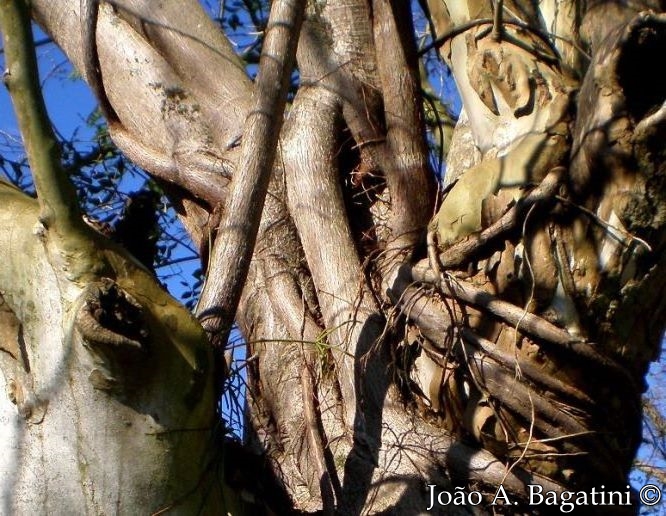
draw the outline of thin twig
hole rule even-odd
[[[449,40],[475,27],[482,25],[493,25],[494,21],[492,18],[481,18],[463,23],[453,28],[424,47],[418,52],[418,56],[421,57],[426,54],[432,49],[439,48]],[[544,42],[553,53],[554,55],[558,55],[547,35],[535,28],[524,22],[513,20],[503,20],[504,25],[511,25],[531,32]]]
[[[587,208],[572,201],[571,200],[561,196],[556,196],[557,200],[566,204],[580,211],[590,217],[594,221],[610,233],[616,232],[627,238],[628,240],[636,242],[642,245],[647,251],[652,252],[652,247],[644,240],[630,233],[623,228],[615,226],[602,219],[596,214]]]

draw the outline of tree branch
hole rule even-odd
[[[237,173],[232,180],[230,196],[212,253],[211,271],[201,296],[198,312],[203,325],[215,346],[222,346],[226,343],[247,274],[253,251],[277,146],[278,138],[282,124],[287,92],[305,5],[304,0],[282,0],[273,3],[269,20],[265,44],[262,53],[256,86],[254,106],[246,122],[241,150],[241,158]]]
[[[25,146],[40,204],[40,220],[47,229],[54,228],[59,232],[83,231],[85,227],[80,215],[76,193],[73,187],[62,168],[59,147],[49,119],[39,87],[39,80],[28,11],[24,1],[3,1],[0,5],[0,24],[2,28],[7,67],[3,79],[10,92]]]
[[[413,280],[437,285],[445,296],[481,309],[523,332],[552,345],[572,353],[612,372],[625,381],[635,392],[639,392],[635,381],[627,370],[614,360],[602,354],[593,344],[571,334],[567,330],[558,327],[546,320],[538,316],[499,298],[463,280],[451,278],[436,278],[427,265],[422,264],[411,267],[403,266],[400,274],[408,274]]]
[[[522,218],[533,205],[554,201],[557,190],[561,183],[565,169],[561,167],[554,167],[537,187],[524,197],[520,199],[493,224],[479,233],[475,233],[447,247],[439,254],[438,259],[442,268],[450,268],[457,267],[466,263],[473,258],[486,253],[491,245],[523,223]]]
[[[383,91],[387,146],[390,156],[385,173],[390,194],[392,216],[389,223],[393,241],[388,244],[397,248],[413,245],[420,237],[420,233],[431,217],[434,198],[434,176],[429,168],[426,143],[424,138],[425,129],[418,75],[418,67],[409,7],[406,3],[386,0],[374,0],[373,5],[374,27],[378,70]]]
[[[115,111],[118,121],[109,120],[109,132],[116,146],[150,174],[173,184],[214,206],[225,199],[232,162],[236,164],[240,149],[231,147],[238,137],[249,108],[251,83],[228,41],[196,1],[158,4],[141,0],[101,1],[98,12],[93,0],[87,3],[98,16],[97,22],[81,8],[81,0],[66,0],[56,3],[34,0],[31,5],[34,18],[54,39],[86,79],[98,83],[94,87],[99,98],[108,100],[107,112]],[[181,213],[181,219],[188,228],[197,223],[185,220],[186,215]],[[95,70],[97,77],[91,75],[90,69]],[[172,196],[174,204],[180,201]]]
[[[151,0],[104,0],[116,8],[120,16],[129,22],[169,64],[170,69],[175,73],[185,89],[196,98],[199,107],[212,128],[207,136],[213,139],[219,148],[226,150],[239,136],[251,104],[249,93],[251,85],[244,65],[228,39],[197,1],[163,2],[156,3]]]
[[[290,114],[288,137],[285,143],[285,163],[290,211],[299,233],[305,256],[311,271],[326,328],[331,329],[332,353],[340,370],[339,376],[345,407],[347,423],[352,425],[355,400],[354,375],[354,360],[361,331],[366,320],[375,309],[360,295],[363,290],[362,268],[349,226],[335,161],[336,143],[335,135],[340,116],[336,96],[323,88],[313,86],[299,91]],[[322,239],[322,227],[328,228],[326,238]],[[307,140],[305,145],[298,143]]]
[[[113,141],[128,159],[148,172],[155,177],[173,184],[183,189],[212,206],[216,206],[224,203],[229,181],[232,176],[232,166],[228,161],[205,152],[174,153],[171,157],[158,149],[145,144],[122,127],[116,126],[111,128],[111,134]]]

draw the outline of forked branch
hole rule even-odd
[[[52,228],[62,236],[76,232],[83,233],[86,227],[81,218],[75,191],[62,167],[59,147],[49,119],[39,86],[37,63],[33,43],[28,9],[25,3],[20,1],[8,1],[0,3],[0,16],[7,67],[3,79],[11,95],[19,125],[25,146],[40,204],[40,220],[47,230]]]

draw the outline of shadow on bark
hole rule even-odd
[[[344,468],[344,478],[339,513],[344,514],[359,514],[364,506],[372,485],[373,472],[378,465],[379,450],[382,442],[381,438],[383,414],[383,404],[391,382],[390,373],[390,358],[385,347],[375,339],[381,334],[384,323],[383,318],[375,314],[368,318],[361,333],[356,355],[354,368],[356,393],[356,408],[353,435],[353,447],[346,460]]]

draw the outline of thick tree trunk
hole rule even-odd
[[[302,512],[415,514],[430,506],[431,489],[482,493],[487,506],[502,484],[515,512],[528,512],[528,483],[550,491],[606,489],[626,492],[627,475],[640,438],[640,398],[645,370],[656,354],[664,324],[664,183],[663,179],[664,83],[648,79],[650,65],[666,48],[664,17],[599,1],[586,10],[577,2],[502,2],[427,1],[441,55],[452,69],[465,106],[448,157],[448,192],[436,203],[436,185],[429,169],[411,14],[403,1],[309,3],[298,43],[299,88],[284,124],[273,167],[252,258],[235,316],[248,345],[248,449],[266,458],[263,473],[273,480],[254,487],[255,500],[283,513],[285,503]],[[66,477],[58,492],[75,499],[70,507],[104,512],[116,502],[128,510],[157,509],[189,487],[200,487],[208,434],[210,384],[193,409],[168,400],[183,398],[199,365],[157,344],[172,319],[156,307],[172,303],[122,258],[112,279],[150,314],[150,354],[121,375],[131,385],[137,372],[150,371],[131,395],[107,388],[115,374],[95,374],[83,339],[73,330],[76,311],[88,297],[110,295],[103,274],[73,286],[53,267],[31,231],[39,213],[33,203],[0,184],[0,195],[27,208],[16,224],[5,223],[0,239],[0,290],[8,308],[0,325],[30,337],[7,347],[1,363],[7,385],[16,375],[26,393],[0,405],[0,417],[15,422],[1,469],[4,507],[62,512],[51,485]],[[227,42],[196,5],[134,1],[101,5],[90,45],[77,1],[33,1],[34,15],[98,91],[118,148],[167,185],[183,221],[205,256],[212,245],[231,181],[242,181],[240,130],[253,105],[268,105],[260,87],[255,92]],[[62,449],[32,500],[27,494],[30,467]],[[16,262],[16,245],[45,273],[40,286],[29,280],[25,262]],[[224,265],[214,260],[207,273],[209,285],[221,285]],[[149,479],[160,484],[146,504],[139,505]],[[432,508],[446,514],[476,510],[469,505]],[[1,204],[0,218],[14,213]],[[177,336],[167,340],[182,352]]]
[[[5,84],[11,93],[39,200],[32,198],[0,179],[0,325],[0,385],[5,396],[0,397],[0,443],[0,510],[4,514],[96,514],[168,511],[191,515],[205,506],[210,514],[226,508],[222,490],[210,488],[217,483],[215,448],[210,445],[215,436],[211,352],[200,324],[159,285],[153,275],[124,250],[87,226],[82,220],[74,190],[63,170],[56,142],[39,91],[29,18],[24,4],[3,2],[0,9],[6,65]]]
[[[140,508],[153,512],[169,507],[182,514],[190,514],[205,502],[215,471],[207,469],[216,462],[207,441],[213,437],[210,362],[201,330],[183,309],[177,306],[147,273],[131,263],[116,262],[125,272],[107,270],[104,278],[78,286],[55,267],[36,228],[39,224],[37,203],[6,184],[0,183],[0,219],[5,229],[0,236],[2,303],[0,358],[2,391],[8,395],[0,397],[0,439],[4,451],[0,456],[0,511],[4,514],[133,513]],[[120,315],[115,310],[122,310],[123,320],[109,323]],[[222,502],[215,494],[210,501]]]

